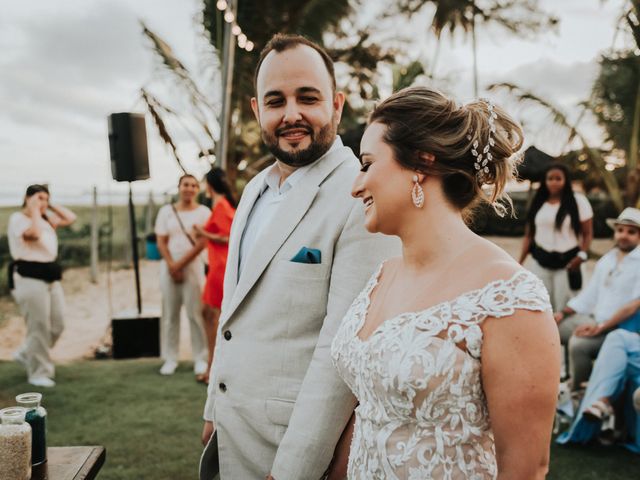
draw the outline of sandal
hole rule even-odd
[[[594,422],[603,422],[607,420],[613,416],[614,412],[613,407],[607,403],[601,400],[598,400],[591,405],[583,411],[583,416],[587,421]]]

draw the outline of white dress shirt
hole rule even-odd
[[[640,298],[640,247],[636,247],[633,251],[627,254],[620,262],[617,257],[618,250],[614,249],[603,256],[596,264],[593,275],[588,284],[579,294],[567,303],[570,308],[579,313],[593,316],[598,325],[610,319],[614,313],[627,303]]]
[[[248,257],[252,248],[256,245],[259,238],[266,226],[270,224],[280,205],[287,195],[298,183],[310,169],[314,165],[335,149],[343,147],[341,139],[338,135],[335,141],[325,154],[313,163],[297,169],[287,177],[285,181],[280,186],[280,170],[276,164],[271,165],[266,175],[259,195],[252,208],[247,220],[240,244],[239,252],[238,279],[242,272],[244,260]]]

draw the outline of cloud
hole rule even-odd
[[[544,98],[568,107],[576,105],[581,102],[589,99],[592,86],[599,70],[596,62],[578,62],[567,64],[563,64],[553,60],[545,59],[520,66],[498,77],[491,80],[491,82],[509,82],[516,83]]]
[[[12,26],[21,32],[18,42],[22,44],[17,53],[2,65],[3,74],[0,78],[0,98],[4,111],[3,116],[10,116],[9,120],[23,124],[47,126],[52,129],[59,125],[82,129],[92,122],[104,122],[105,113],[112,109],[112,101],[129,95],[148,73],[152,62],[150,53],[145,50],[135,13],[122,4],[96,3],[94,9],[67,12],[53,21],[47,16],[32,16]]]
[[[0,189],[3,197],[35,181],[48,181],[56,191],[86,191],[91,184],[107,185],[118,192],[122,186],[110,181],[107,133],[107,115],[119,111],[144,111],[143,103],[139,102],[139,88],[155,78],[155,58],[139,24],[140,19],[167,40],[185,63],[194,65],[196,56],[193,15],[201,6],[197,0],[177,2],[170,0],[94,0],[90,2],[69,0],[45,3],[25,1],[4,6],[0,24],[0,72],[0,164],[11,172],[0,179]],[[153,177],[150,182],[137,182],[136,189],[164,189],[175,186],[179,169],[158,137],[153,122],[147,121],[150,166]],[[176,94],[167,83],[159,83],[153,90],[168,102],[175,100]],[[188,168],[198,170],[196,156],[187,145],[181,147]]]

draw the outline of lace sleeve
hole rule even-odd
[[[526,270],[521,270],[508,280],[504,280],[493,282],[486,287],[482,292],[479,302],[487,316],[499,317],[506,317],[514,314],[515,310],[520,309],[535,311],[552,311],[548,293],[542,281],[532,273]]]

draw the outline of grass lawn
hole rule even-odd
[[[57,370],[57,388],[44,391],[44,404],[48,411],[48,443],[52,446],[77,445],[104,445],[107,450],[107,460],[99,476],[99,480],[189,480],[197,478],[197,467],[201,448],[199,440],[202,424],[201,415],[206,393],[204,387],[194,381],[190,365],[183,365],[172,378],[161,377],[157,372],[160,366],[159,359],[123,361],[88,361],[59,366]],[[550,479],[575,480],[622,480],[640,478],[640,457],[618,447],[561,447],[553,445],[551,455],[552,463]],[[35,390],[26,381],[21,367],[11,362],[0,362],[0,407],[12,405],[15,394]]]
[[[107,451],[106,461],[99,475],[99,480],[190,480],[196,478],[201,447],[202,411],[206,397],[206,387],[195,382],[191,365],[182,365],[173,377],[163,377],[158,374],[160,359],[124,361],[86,361],[58,367],[56,377],[57,387],[53,389],[40,389],[27,384],[22,368],[10,362],[0,362],[0,407],[12,406],[16,394],[28,391],[43,391],[43,404],[48,412],[48,446],[103,445]]]

